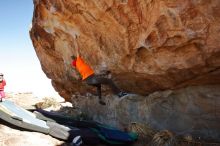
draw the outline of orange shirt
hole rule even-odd
[[[78,70],[82,77],[82,80],[86,79],[88,77],[93,74],[94,74],[94,70],[87,64],[86,64],[82,58],[78,56],[76,60],[76,69]]]

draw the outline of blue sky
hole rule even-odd
[[[33,12],[33,0],[2,0],[0,3],[0,72],[4,73],[4,76],[7,82],[6,91],[19,92],[33,92],[37,94],[43,96],[43,95],[47,96],[55,94],[54,90],[49,79],[45,75],[42,71],[40,64],[33,47],[29,34],[29,29],[31,25],[32,18]]]

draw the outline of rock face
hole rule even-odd
[[[160,90],[165,90],[170,89],[175,90],[179,89],[182,93],[176,98],[182,102],[172,101],[176,109],[173,119],[177,115],[183,113],[189,118],[188,127],[195,125],[191,121],[196,119],[185,109],[186,105],[190,104],[188,110],[203,115],[209,114],[203,118],[213,121],[220,121],[217,117],[219,109],[219,99],[216,97],[220,94],[215,94],[216,110],[208,108],[212,107],[213,99],[208,97],[212,90],[207,90],[207,93],[200,96],[200,91],[195,91],[198,98],[193,95],[186,97],[183,96],[186,90],[180,88],[188,87],[194,89],[192,86],[198,86],[202,88],[206,91],[206,85],[216,84],[220,84],[220,0],[214,0],[155,0],[49,0],[34,0],[35,7],[32,26],[30,33],[37,55],[41,63],[43,71],[52,80],[52,84],[59,94],[69,100],[72,95],[77,92],[84,94],[93,90],[84,83],[80,81],[79,76],[75,70],[71,67],[71,55],[76,55],[77,49],[74,45],[77,41],[79,53],[94,70],[97,74],[103,70],[107,70],[111,71],[113,79],[121,89],[126,91],[145,95]],[[159,129],[158,123],[163,119],[163,114],[167,116],[174,111],[169,109],[166,111],[160,110],[153,114],[156,117],[152,117],[152,112],[144,112],[148,106],[134,106],[133,111],[137,110],[146,115],[141,121],[147,120],[151,117],[156,120],[155,122],[149,121],[153,126]],[[212,122],[208,125],[208,130],[217,128],[219,132],[218,125],[211,127]],[[162,128],[171,128],[165,122]],[[134,115],[128,115],[132,120]],[[183,125],[173,121],[173,123],[180,124],[176,127]],[[94,107],[88,106],[89,110]],[[109,106],[113,109],[116,106]],[[137,117],[138,122],[141,117]],[[201,126],[206,125],[207,121]],[[220,92],[218,87],[217,93]]]
[[[159,1],[151,0],[89,0],[68,0],[64,1],[54,0],[34,0],[35,8],[33,19],[33,26],[31,30],[31,36],[35,48],[43,69],[47,76],[52,79],[54,87],[58,90],[60,94],[67,97],[75,91],[79,91],[84,92],[88,90],[85,86],[77,81],[77,75],[71,68],[70,62],[71,62],[70,56],[77,53],[73,43],[77,41],[80,49],[79,53],[92,67],[97,73],[103,70],[110,70],[118,85],[123,89],[132,92],[146,94],[154,91],[185,86],[191,84],[211,84],[220,82],[219,76],[220,58],[220,1],[218,0],[188,0],[184,1],[180,0],[163,0]],[[76,41],[75,35],[79,36]]]
[[[138,123],[144,124],[149,126],[153,129],[161,130],[168,129],[178,135],[183,135],[192,134],[193,138],[199,138],[203,139],[216,140],[220,142],[220,127],[219,123],[220,119],[220,99],[219,101],[220,93],[220,85],[213,85],[211,86],[205,86],[189,87],[181,89],[174,91],[169,90],[162,92],[156,92],[147,97],[133,96],[129,96],[122,99],[118,99],[114,97],[110,96],[106,97],[105,99],[107,106],[101,105],[91,97],[82,97],[75,99],[77,106],[84,110],[83,112],[88,114],[88,116],[102,123],[106,123],[123,129],[127,129],[133,122]],[[93,105],[93,108],[90,106]]]

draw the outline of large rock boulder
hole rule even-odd
[[[31,38],[42,67],[47,76],[52,79],[53,85],[59,93],[67,98],[75,91],[85,92],[89,89],[85,85],[77,80],[78,76],[71,67],[71,55],[76,53],[73,43],[77,41],[80,49],[79,53],[97,73],[103,70],[110,70],[117,84],[123,89],[132,92],[144,94],[159,90],[174,88],[190,85],[195,85],[220,83],[219,69],[220,65],[220,32],[220,0],[208,0],[188,0],[184,1],[178,0],[162,0],[158,1],[150,0],[87,0],[60,1],[56,0],[34,0],[35,7],[31,32]],[[75,35],[79,36],[76,41]]]
[[[79,53],[94,70],[97,74],[103,70],[107,70],[111,71],[113,79],[121,89],[126,91],[146,95],[161,90],[176,90],[177,94],[168,98],[164,104],[164,98],[160,97],[149,106],[144,102],[137,103],[132,100],[119,106],[115,104],[103,109],[105,114],[96,111],[90,113],[96,104],[92,104],[96,99],[92,98],[86,106],[83,106],[84,98],[78,101],[82,108],[92,115],[94,119],[114,123],[120,127],[120,120],[116,121],[126,109],[126,118],[142,122],[149,123],[155,128],[160,129],[165,128],[181,132],[185,129],[192,133],[192,129],[200,130],[197,134],[205,135],[204,133],[211,130],[213,137],[219,139],[219,127],[217,123],[220,121],[218,117],[220,107],[219,104],[219,86],[213,95],[211,88],[206,86],[220,83],[220,0],[157,0],[67,0],[63,1],[57,0],[34,0],[34,11],[32,27],[30,33],[32,41],[43,70],[47,76],[51,79],[54,87],[65,99],[70,100],[70,97],[77,92],[84,94],[95,89],[88,86],[80,80],[79,76],[75,70],[71,67],[71,55],[76,55],[77,48],[73,44],[77,42],[79,47]],[[103,120],[107,111],[116,110],[106,121]],[[188,89],[194,93],[188,96]],[[191,86],[198,86],[199,90]],[[201,91],[207,92],[200,95]],[[128,114],[134,112],[138,114]],[[113,103],[114,99],[110,98]]]

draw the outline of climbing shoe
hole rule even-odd
[[[71,146],[78,146],[82,145],[83,141],[82,143],[82,139],[81,136],[76,136],[72,141]]]
[[[128,95],[128,93],[124,92],[121,91],[118,95],[119,99],[120,98],[124,96]]]

